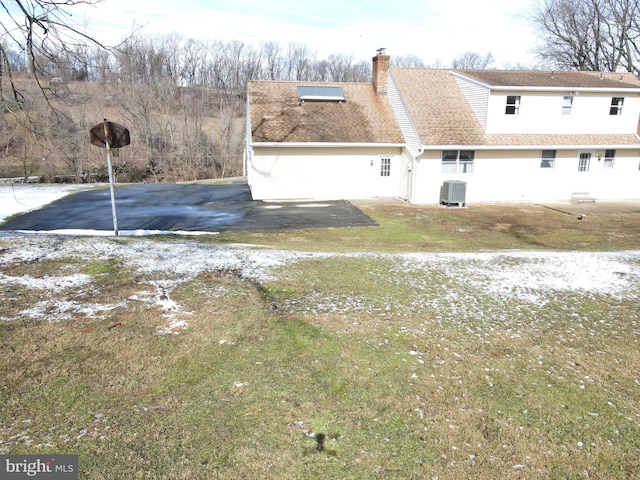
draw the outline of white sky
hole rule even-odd
[[[304,2],[297,0],[103,0],[97,6],[76,8],[74,19],[81,22],[85,16],[91,33],[107,44],[115,44],[136,26],[143,26],[142,32],[149,35],[177,33],[186,38],[229,41],[237,40],[256,46],[265,41],[275,41],[285,47],[291,42],[305,44],[322,58],[331,53],[353,55],[354,61],[369,60],[381,46],[391,55],[416,55],[428,65],[448,66],[458,54],[470,51],[485,55],[490,52],[496,60],[492,67],[502,68],[520,63],[531,66],[535,63],[531,53],[535,40],[532,28],[527,18],[537,0],[313,0]]]

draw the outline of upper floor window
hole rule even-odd
[[[614,161],[616,152],[616,150],[605,150],[604,161],[603,167],[606,169],[610,169],[613,168]]]
[[[471,150],[446,150],[442,152],[442,174],[472,174],[474,162],[475,152]]]
[[[381,167],[380,176],[383,177],[390,177],[391,159],[389,158],[381,158]]]
[[[564,96],[563,98],[562,113],[564,115],[570,115],[571,113],[572,105],[574,97],[572,96]]]
[[[543,168],[554,168],[555,161],[556,155],[556,150],[543,150],[542,153],[541,158],[541,162],[540,167]]]
[[[624,101],[624,97],[612,97],[610,109],[610,115],[621,115],[622,113],[622,109]]]
[[[521,96],[517,96],[509,95],[508,97],[507,95],[505,114],[510,115],[515,115],[519,114],[519,110],[520,106]]]

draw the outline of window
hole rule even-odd
[[[297,86],[298,98],[299,103],[301,104],[306,101],[342,102],[346,101],[342,87],[338,86]]]
[[[510,115],[515,115],[519,114],[521,96],[507,96],[506,107],[505,114]]]
[[[389,158],[381,158],[381,167],[380,176],[383,177],[389,177],[390,175],[391,159]]]
[[[591,155],[590,153],[581,153],[579,159],[578,171],[581,172],[588,172],[589,170]]]
[[[570,115],[571,113],[572,105],[574,97],[572,96],[564,96],[563,98],[562,113],[564,115]]]
[[[442,152],[442,174],[472,174],[474,162],[475,152],[470,150],[446,150]]]
[[[603,167],[606,169],[612,169],[613,167],[616,151],[614,150],[605,150],[604,161]]]
[[[555,161],[556,155],[556,150],[543,150],[542,153],[541,158],[541,162],[540,167],[543,168],[554,168]]]
[[[610,111],[610,115],[621,115],[622,113],[622,109],[624,101],[624,97],[613,97],[611,102]]]

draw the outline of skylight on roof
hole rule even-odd
[[[307,101],[342,102],[346,101],[342,87],[338,86],[297,86],[298,98],[300,103]]]

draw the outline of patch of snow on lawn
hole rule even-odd
[[[4,185],[0,186],[0,223],[10,216],[20,213],[24,213],[30,211],[40,208],[71,193],[96,187],[95,185],[79,184],[55,184],[51,185],[47,184],[26,185],[20,184],[18,185]]]
[[[514,295],[521,299],[535,299],[538,292],[545,294],[550,291],[573,291],[635,298],[635,293],[628,288],[629,282],[640,280],[640,269],[638,262],[640,252],[541,252],[516,251],[512,252],[469,254],[405,254],[400,256],[407,260],[402,268],[411,269],[420,268],[440,270],[450,278],[457,278],[462,283],[473,286],[495,296]]]
[[[6,275],[0,272],[0,285],[18,285],[33,289],[46,290],[52,293],[58,293],[70,288],[76,288],[85,285],[91,281],[90,275],[82,274],[75,274],[63,276],[47,276],[39,278],[35,278],[27,275],[18,277]]]
[[[34,307],[20,311],[19,314],[30,319],[53,322],[71,320],[80,315],[91,318],[99,317],[105,313],[124,306],[124,303],[106,305],[88,302],[81,303],[76,301],[68,300],[58,300],[51,299],[39,302]]]

